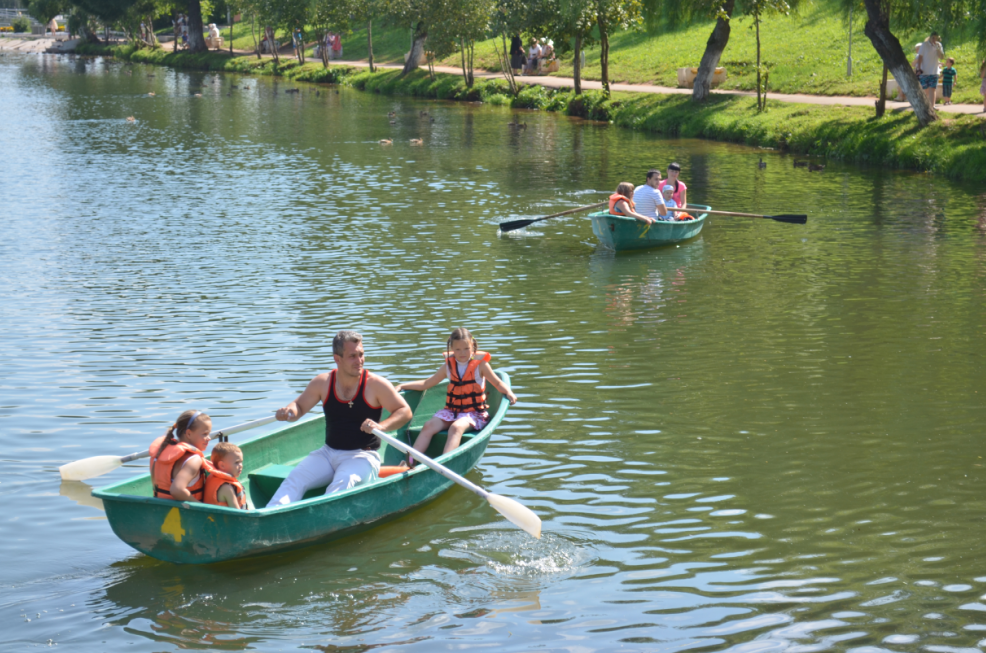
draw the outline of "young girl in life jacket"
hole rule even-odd
[[[153,485],[154,497],[179,501],[202,502],[204,497],[205,483],[205,473],[211,470],[212,466],[205,458],[203,453],[209,443],[212,423],[208,415],[200,411],[189,410],[182,413],[165,435],[156,439],[151,445],[149,450],[151,455],[150,468]]]
[[[243,469],[243,452],[237,445],[227,442],[221,442],[216,444],[211,453],[212,471],[208,473],[205,483],[204,503],[242,509],[248,509],[243,486],[239,483],[238,479]]]
[[[490,364],[490,354],[478,351],[476,340],[466,328],[456,328],[447,341],[445,362],[432,376],[426,379],[397,385],[397,390],[412,390],[423,391],[433,387],[445,379],[449,380],[445,408],[439,411],[424,425],[414,443],[413,449],[425,453],[434,434],[447,429],[448,437],[443,453],[451,452],[459,445],[463,434],[468,429],[481,430],[489,420],[486,401],[485,386],[487,381],[514,405],[518,397],[494,374]]]
[[[618,185],[615,193],[610,196],[609,201],[609,214],[617,216],[621,216],[632,217],[639,221],[649,224],[654,223],[657,219],[637,213],[632,199],[634,192],[634,186],[628,182],[623,182]]]

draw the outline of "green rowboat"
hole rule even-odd
[[[285,477],[306,455],[324,444],[324,415],[311,420],[286,425],[276,431],[240,445],[244,454],[244,469],[240,478],[252,510],[244,511],[223,507],[153,498],[149,473],[92,492],[103,503],[110,526],[121,541],[150,556],[173,563],[202,564],[272,553],[337,538],[365,529],[432,500],[454,484],[421,464],[413,470],[384,478],[377,478],[347,491],[324,497],[324,487],[310,491],[301,502],[273,508],[264,507]],[[486,386],[491,418],[483,431],[465,434],[458,449],[443,455],[447,432],[434,437],[426,454],[462,476],[468,473],[482,456],[493,432],[502,420],[510,404],[490,384]],[[445,404],[445,389],[442,385],[424,392],[408,391],[403,394],[414,412],[411,422],[395,434],[398,439],[412,443],[425,422]],[[384,443],[380,450],[384,465],[398,465],[405,455]],[[496,373],[509,386],[508,374]]]
[[[658,221],[650,225],[642,223],[631,217],[615,216],[606,212],[590,213],[593,231],[602,246],[617,251],[644,249],[677,243],[697,236],[702,230],[707,214],[703,212],[691,221]],[[710,210],[712,207],[701,205],[689,205],[689,210]]]

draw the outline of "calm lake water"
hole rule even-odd
[[[655,138],[550,114],[417,101],[277,81],[129,66],[97,59],[8,55],[0,59],[0,204],[3,216],[0,244],[0,489],[6,508],[0,523],[0,650],[21,651],[50,644],[75,651],[292,650],[713,651],[965,651],[986,649],[986,575],[983,426],[986,422],[986,194],[933,177],[830,164],[822,174],[792,168],[792,158],[729,144]],[[141,450],[187,407],[209,411],[217,428],[267,416],[331,366],[330,338],[341,327],[365,334],[368,367],[398,383],[436,370],[448,331],[465,324],[512,378],[519,398],[470,479],[525,503],[543,517],[545,536],[534,542],[465,490],[456,487],[428,506],[352,538],[219,568],[175,566],[140,555],[116,539],[84,484],[61,484],[57,466],[82,457]],[[616,184],[679,160],[691,200],[727,210],[810,213],[805,227],[762,220],[711,218],[699,238],[678,246],[623,256],[598,249],[584,215],[551,220],[526,233],[497,235],[498,221],[546,214],[605,199]],[[146,470],[135,463],[93,482],[102,486]],[[529,126],[519,132],[505,126],[516,115]]]

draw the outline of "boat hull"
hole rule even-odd
[[[612,215],[607,212],[590,213],[593,231],[602,246],[615,251],[624,251],[651,248],[678,243],[699,235],[708,216],[703,212],[692,221],[658,221],[650,225],[640,222],[633,218]],[[710,210],[709,206],[689,205],[691,210]]]
[[[342,537],[360,531],[433,500],[454,484],[421,464],[411,471],[380,479],[328,497],[319,490],[310,492],[303,501],[275,508],[263,508],[279,481],[269,470],[287,470],[324,442],[324,417],[320,417],[291,425],[241,445],[247,467],[240,478],[251,501],[261,509],[243,511],[222,507],[152,498],[150,478],[147,474],[93,492],[103,503],[113,533],[133,548],[155,558],[179,564],[203,564],[272,553]],[[444,437],[436,436],[428,452],[443,465],[465,476],[482,457],[494,429],[502,419],[509,404],[490,387],[491,421],[480,433],[468,434],[459,448],[443,456]],[[411,442],[417,430],[444,402],[444,387],[433,393],[406,393],[416,415],[407,427],[397,432],[398,439]],[[380,451],[385,465],[395,465],[404,455],[383,444]],[[510,383],[506,374],[500,373],[505,383]]]

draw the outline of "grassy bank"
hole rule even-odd
[[[326,69],[319,63],[298,64],[293,60],[286,60],[276,69],[272,60],[230,56],[223,53],[188,54],[154,50],[134,50],[131,46],[105,47],[82,46],[80,53],[111,55],[121,59],[180,68],[282,76],[294,80],[321,83],[343,83],[368,92],[438,99],[480,101],[521,108],[557,111],[584,118],[609,121],[625,128],[656,134],[729,141],[875,166],[933,172],[955,180],[986,182],[986,119],[968,115],[944,119],[922,130],[910,112],[891,113],[878,121],[870,108],[770,103],[768,112],[757,115],[753,98],[714,95],[705,105],[695,106],[689,96],[616,93],[609,99],[596,91],[577,96],[570,91],[533,86],[525,87],[516,98],[510,95],[505,81],[479,80],[469,89],[460,76],[440,74],[433,80],[423,70],[403,78],[397,70],[372,73],[365,69],[339,65]]]
[[[838,0],[814,0],[789,15],[765,14],[761,26],[763,59],[769,70],[770,88],[774,92],[831,95],[876,96],[883,64],[862,29],[865,16],[857,15],[852,32],[853,76],[846,75],[850,33]],[[677,85],[677,67],[697,67],[715,22],[708,20],[675,29],[661,28],[654,32],[636,31],[617,32],[611,38],[610,75],[613,82],[650,83],[672,87]],[[733,21],[729,44],[723,54],[722,63],[729,75],[722,89],[755,90],[756,41],[751,19],[741,16]],[[953,96],[954,102],[980,104],[976,34],[969,30],[944,34],[945,54],[955,58],[958,77]],[[403,63],[403,55],[409,48],[408,30],[375,25],[373,35],[375,59],[382,63]],[[368,53],[365,27],[343,37],[344,61],[366,60]],[[247,21],[233,26],[233,41],[235,49],[252,50],[255,43]],[[491,40],[476,45],[476,65],[489,70],[498,70]],[[585,79],[599,80],[601,73],[598,47],[587,49]],[[928,35],[923,32],[897,33],[907,52]],[[573,73],[571,55],[561,57],[559,76],[571,77]],[[453,55],[441,63],[459,66],[459,55]],[[282,44],[291,41],[286,33],[278,33]],[[229,31],[224,29],[223,34],[228,40]]]

